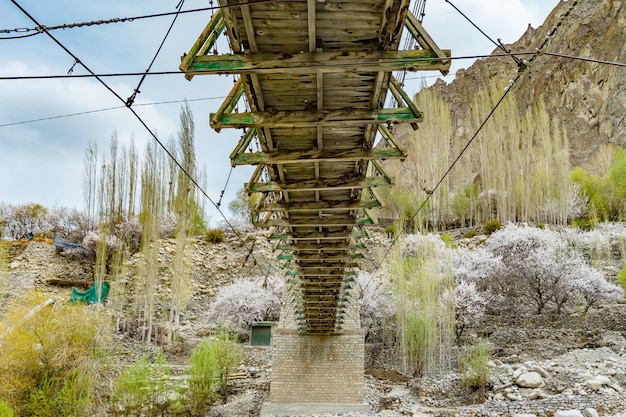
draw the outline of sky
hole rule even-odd
[[[0,80],[0,202],[18,204],[35,202],[48,207],[83,208],[82,174],[84,153],[89,143],[95,142],[101,152],[108,151],[111,136],[116,131],[120,145],[128,143],[133,136],[139,150],[153,139],[126,107],[96,112],[91,111],[123,106],[122,102],[94,78],[31,80]],[[134,109],[161,140],[177,135],[182,100],[188,100],[193,113],[196,127],[196,155],[198,163],[207,173],[206,192],[215,203],[219,200],[220,191],[227,185],[221,209],[228,218],[227,204],[252,173],[253,167],[238,166],[227,183],[230,166],[229,155],[241,134],[237,129],[224,129],[218,134],[209,127],[209,113],[216,111],[232,87],[232,77],[212,75],[196,76],[189,82],[181,74],[146,77],[135,100]],[[57,39],[95,73],[140,73],[147,69],[172,21],[171,16],[127,22],[50,31]],[[17,39],[6,39],[30,33],[3,31],[36,26],[11,0],[0,0],[0,77],[35,75],[66,75],[73,67],[72,75],[87,74],[86,70],[45,34]],[[492,38],[511,44],[524,33],[529,24],[538,28],[560,0],[449,0]],[[70,23],[156,14],[175,10],[179,1],[125,1],[15,0],[42,25],[52,26]],[[446,0],[427,0],[423,25],[441,49],[452,49],[452,57],[488,54],[496,47],[474,28]],[[188,51],[211,17],[211,10],[179,15],[152,67],[152,71],[178,71],[181,55]],[[450,83],[457,69],[470,67],[472,60],[454,60],[449,76],[444,77],[436,72],[407,73],[405,89],[412,96],[424,83],[431,84],[439,77]],[[129,97],[139,82],[140,76],[104,78],[111,89],[124,99]],[[206,200],[206,214],[214,226],[222,220],[222,215]],[[183,10],[208,7],[218,2],[185,0]],[[227,43],[223,40],[217,45],[219,54],[230,53]],[[58,117],[81,112],[90,113],[68,117]]]

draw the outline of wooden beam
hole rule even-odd
[[[364,160],[395,159],[405,158],[407,156],[395,148],[390,147],[388,148],[373,148],[369,149],[365,148],[334,150],[318,150],[320,149],[269,152],[241,153],[234,156],[231,160],[233,166],[241,165],[272,164],[277,164],[308,163],[313,161],[320,162],[348,162]]]
[[[239,100],[244,92],[244,86],[243,77],[239,77],[228,95],[216,113],[211,113],[211,123],[221,118],[224,113],[230,113],[236,107]],[[215,130],[219,133],[219,129]]]
[[[188,53],[184,54],[181,58],[181,64],[179,68],[183,71],[187,70],[194,59],[199,55],[204,55],[212,48],[220,34],[222,33],[225,27],[225,22],[222,10],[220,8],[213,16]],[[185,77],[189,80],[193,79],[193,74],[186,74]]]
[[[297,253],[306,251],[319,252],[321,253],[326,252],[335,252],[355,250],[364,249],[367,247],[362,243],[358,243],[360,244],[356,244],[345,246],[323,247],[316,245],[298,245],[296,246],[292,245],[278,244],[275,248],[275,250],[288,250],[293,251]]]
[[[420,46],[424,49],[431,49],[438,57],[443,58],[450,55],[441,50],[436,43],[430,36],[416,17],[409,11],[405,19],[405,26]],[[442,75],[446,76],[449,72],[449,66],[448,69],[441,70]],[[442,61],[442,63],[451,62],[449,61]]]
[[[217,74],[230,74],[253,73],[257,74],[298,73],[308,73],[320,71],[327,73],[362,72],[384,71],[388,72],[404,70],[411,71],[440,70],[448,70],[450,66],[450,61],[443,61],[431,50],[386,51],[378,50],[374,51],[343,51],[321,52],[306,52],[295,54],[259,54],[205,55],[195,57],[184,72],[188,75]],[[446,57],[450,56],[450,50],[443,50]]]
[[[363,179],[348,179],[326,180],[310,180],[302,181],[286,184],[274,181],[250,184],[252,183],[245,183],[246,192],[270,192],[293,191],[337,190],[348,189],[359,189],[380,186],[387,186],[392,184],[387,177],[381,176],[367,177]]]
[[[407,107],[411,109],[416,118],[423,118],[422,114],[413,101],[403,89],[394,77],[392,75],[389,86],[393,93],[397,93],[401,97],[403,102],[405,103]]]
[[[270,219],[266,221],[265,226],[270,227],[270,226],[291,227],[323,227],[346,226],[369,225],[374,223],[368,218],[344,218],[340,219],[330,218],[318,218],[304,219]]]
[[[393,134],[386,126],[381,124],[382,125],[378,125],[378,130],[385,139],[392,145],[396,148],[406,157],[408,154],[407,150],[402,146],[400,144]],[[382,167],[380,170],[382,171]]]
[[[327,211],[335,211],[356,210],[366,208],[374,208],[381,207],[381,203],[376,200],[342,201],[325,201],[323,200],[314,202],[290,203],[279,202],[277,203],[267,203],[261,206],[255,211],[260,212],[264,212],[268,211],[275,212],[285,211],[292,212],[315,212],[320,210]]]
[[[245,152],[248,146],[254,137],[257,133],[257,129],[253,128],[247,130],[239,141],[237,145],[233,150],[230,155],[231,160],[237,155]]]
[[[409,108],[400,108],[371,110],[347,108],[332,110],[321,110],[311,111],[303,110],[264,112],[229,113],[219,114],[211,113],[211,127],[216,130],[226,128],[268,127],[277,128],[307,127],[323,125],[359,126],[370,124],[381,124],[390,122],[419,123],[423,121],[423,117],[416,117]]]

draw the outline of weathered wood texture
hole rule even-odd
[[[376,159],[403,158],[407,155],[386,127],[390,123],[406,122],[414,126],[422,120],[422,115],[392,76],[392,70],[437,70],[445,73],[450,67],[450,51],[440,49],[408,10],[410,0],[297,0],[248,3],[244,0],[219,0],[221,8],[180,64],[188,78],[201,74],[239,74],[240,78],[224,103],[210,118],[212,128],[248,128],[230,156],[233,165],[254,164],[257,168],[246,188],[250,192],[263,193],[263,198],[257,207],[261,225],[274,228],[270,238],[278,240],[289,279],[287,286],[297,311],[301,333],[333,333],[341,330],[344,299],[352,295],[355,271],[362,246],[354,241],[358,229],[373,222],[366,210],[381,205],[371,187],[392,184]],[[217,35],[223,31],[228,37],[233,54],[213,55],[211,49]],[[417,40],[420,49],[406,51],[397,50],[404,26]],[[388,88],[402,105],[401,109],[384,109]],[[238,100],[245,93],[250,112],[234,113]],[[258,141],[259,152],[249,152],[251,141]]]

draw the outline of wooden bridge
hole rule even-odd
[[[261,193],[259,225],[272,228],[271,238],[278,240],[277,248],[283,251],[279,258],[286,261],[288,285],[300,332],[306,334],[331,334],[341,331],[345,305],[353,285],[362,246],[355,239],[363,235],[362,226],[374,223],[369,210],[383,205],[372,187],[391,185],[392,181],[378,161],[393,158],[404,158],[407,154],[395,138],[391,127],[397,123],[410,123],[415,129],[423,116],[393,76],[394,71],[438,70],[446,73],[450,65],[450,51],[439,49],[410,10],[410,0],[219,0],[220,7],[189,52],[182,58],[181,69],[188,79],[201,74],[239,74],[238,80],[218,111],[210,115],[210,125],[217,131],[224,128],[243,128],[244,134],[230,156],[233,165],[251,164],[257,167],[245,189],[250,193]],[[225,32],[233,54],[215,55],[213,49],[217,38]],[[398,50],[404,28],[418,46],[411,50]],[[244,95],[249,112],[233,112]],[[388,92],[392,93],[399,107],[385,108]],[[251,145],[257,139],[260,149],[252,152]]]

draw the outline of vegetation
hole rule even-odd
[[[248,194],[243,186],[237,191],[236,198],[229,202],[228,207],[230,211],[235,217],[236,219],[241,221],[245,224],[254,224],[258,215],[255,209],[261,198],[261,193],[256,193]]]
[[[409,231],[439,230],[452,224],[463,227],[476,225],[489,220],[566,224],[569,218],[580,214],[572,212],[577,190],[572,189],[569,177],[570,170],[567,134],[557,123],[551,120],[543,102],[539,101],[520,118],[509,116],[521,113],[513,96],[508,96],[484,127],[476,142],[458,162],[454,170],[444,178],[443,174],[449,166],[448,158],[457,156],[470,137],[452,137],[449,109],[434,89],[424,89],[415,96],[415,103],[429,110],[429,116],[416,132],[399,130],[395,133],[402,138],[411,152],[405,163],[389,162],[384,166],[398,181],[392,189],[381,194],[388,204],[387,213],[394,219],[408,222]],[[485,91],[479,91],[474,98],[471,117],[474,132],[501,96],[504,85],[493,84]],[[427,202],[420,212],[415,211],[423,202]],[[472,167],[478,162],[478,170]],[[434,188],[443,177],[443,182]],[[473,172],[474,178],[467,174]]]
[[[204,415],[217,398],[222,397],[225,402],[227,401],[227,389],[228,375],[239,364],[241,353],[237,341],[237,334],[231,334],[227,328],[223,327],[214,338],[205,338],[195,347],[190,360],[189,403],[193,415]]]
[[[453,287],[453,278],[450,266],[445,259],[446,246],[437,236],[408,235],[404,241],[404,245],[395,251],[391,267],[391,273],[395,297],[397,301],[397,312],[396,316],[398,335],[403,351],[405,372],[416,376],[440,371],[450,368],[450,352],[454,339],[454,301],[441,296]]]
[[[210,243],[220,243],[224,242],[225,238],[224,231],[221,229],[215,228],[211,228],[213,229],[208,229],[206,232],[206,240]]]
[[[490,369],[488,363],[492,358],[492,351],[488,343],[485,339],[480,339],[473,345],[465,346],[458,360],[459,366],[462,376],[462,382],[467,389],[471,391],[478,391],[480,398],[484,400],[489,377],[490,373]]]
[[[0,372],[3,376],[0,380],[0,399],[7,402],[20,416],[47,416],[51,415],[80,416],[89,416],[95,403],[94,393],[95,373],[94,367],[111,323],[106,315],[96,310],[52,301],[43,293],[31,292],[15,300],[8,307],[5,321],[0,329]]]
[[[486,222],[485,221],[484,228],[486,235],[490,235],[498,230],[500,230],[502,226],[499,220],[490,220]]]
[[[614,150],[611,162],[605,172],[599,175],[585,171],[582,167],[576,167],[571,173],[571,179],[580,186],[580,190],[588,199],[588,219],[593,220],[597,219],[605,221],[623,221],[626,217],[626,150],[618,147],[617,146]]]
[[[168,404],[161,399],[166,395],[167,382],[169,374],[164,355],[159,352],[151,363],[146,354],[123,371],[117,378],[111,397],[111,403],[116,413],[126,416],[154,416],[163,415],[164,409]]]
[[[221,287],[215,297],[208,310],[208,318],[217,326],[225,326],[238,331],[246,331],[249,326],[257,322],[266,321],[278,321],[280,312],[283,288],[283,280],[275,277],[259,278],[252,279],[240,278],[232,283]]]

